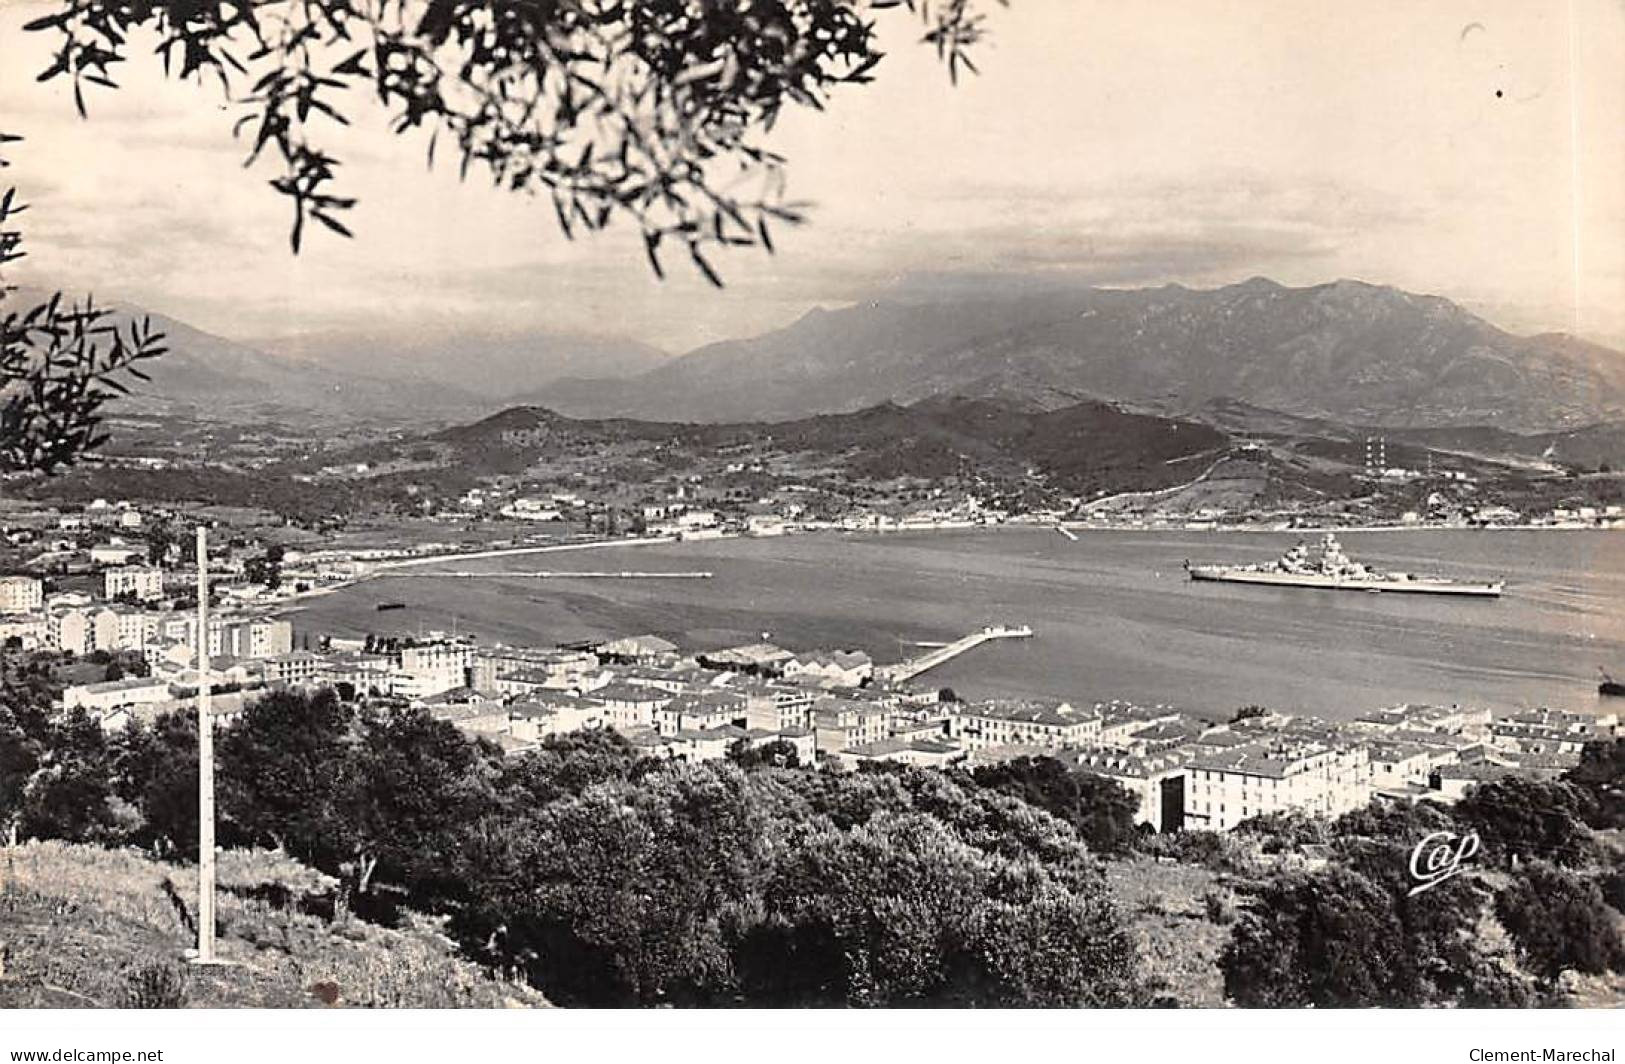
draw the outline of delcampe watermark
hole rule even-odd
[[[1477,854],[1480,847],[1480,838],[1474,830],[1459,835],[1449,831],[1438,831],[1425,836],[1413,850],[1409,863],[1410,874],[1417,882],[1409,892],[1409,896],[1414,896],[1443,882],[1464,870],[1465,863]]]

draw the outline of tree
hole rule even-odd
[[[1522,1007],[1532,1003],[1532,988],[1511,962],[1510,952],[1498,956],[1483,928],[1492,895],[1475,876],[1458,875],[1413,894],[1416,883],[1409,870],[1412,844],[1424,834],[1404,834],[1391,837],[1363,838],[1345,835],[1336,842],[1337,860],[1386,892],[1404,934],[1394,951],[1402,957],[1408,980],[1408,1003],[1468,1007]]]
[[[1271,712],[1265,707],[1254,703],[1240,708],[1232,715],[1230,723],[1234,724],[1250,719],[1261,718],[1269,716]]]
[[[1592,800],[1593,814],[1586,820],[1592,827],[1600,830],[1625,827],[1625,738],[1617,737],[1612,740],[1596,740],[1586,743],[1582,749],[1580,763],[1565,774],[1565,781],[1587,792]]]
[[[88,298],[76,302],[65,299],[61,293],[24,309],[14,306],[14,289],[0,282],[0,474],[18,471],[52,473],[99,445],[106,437],[100,430],[102,406],[114,396],[128,392],[128,379],[146,379],[141,363],[164,353],[163,336],[145,320],[120,326],[108,310]],[[14,218],[26,209],[13,188],[0,189],[0,268],[24,257],[22,232],[14,227]],[[0,132],[0,149],[19,138]],[[0,168],[8,164],[0,155]]]
[[[1101,884],[1063,885],[1041,868],[971,847],[946,823],[925,813],[885,813],[846,831],[826,822],[809,826],[780,855],[763,895],[767,917],[749,931],[740,948],[741,979],[752,1000],[779,1005],[839,1004],[877,1006],[977,1004],[1074,1007],[1137,1004],[1144,998],[1133,940]]]
[[[114,738],[114,789],[141,814],[130,841],[153,847],[160,854],[196,860],[198,835],[198,745],[195,715],[166,713],[159,716],[149,728],[134,721],[124,732]]]
[[[1590,974],[1625,971],[1625,943],[1621,937],[1616,913],[1611,911],[1597,885],[1563,869],[1541,862],[1531,862],[1497,898],[1496,911],[1535,971],[1550,980],[1568,969]]]
[[[716,1004],[730,999],[735,985],[722,914],[744,910],[744,899],[757,885],[766,856],[763,818],[749,799],[745,774],[732,765],[689,765],[678,762],[638,779],[611,779],[559,799],[492,833],[480,833],[482,844],[467,868],[490,928],[500,926],[508,951],[531,956],[531,976],[560,1003],[589,1005]]]
[[[291,855],[333,874],[351,854],[352,837],[340,802],[346,790],[353,716],[330,689],[311,694],[295,691],[275,691],[247,705],[240,719],[223,733],[217,747],[220,812],[224,837],[249,844],[284,847]]]
[[[800,766],[800,755],[793,743],[780,739],[754,746],[746,739],[739,739],[730,748],[727,755],[729,760],[747,770],[760,766],[767,766],[783,768],[795,768]]]
[[[1412,1003],[1413,976],[1405,958],[1392,948],[1404,934],[1387,895],[1366,877],[1334,865],[1322,872],[1267,881],[1257,892],[1220,958],[1227,997],[1243,1007],[1351,1007],[1398,1006]]]
[[[22,837],[80,842],[101,840],[113,832],[115,820],[110,799],[114,798],[112,757],[101,726],[80,710],[74,710],[52,723],[36,769],[25,785],[19,827]]]
[[[976,768],[972,776],[978,784],[1019,798],[1073,826],[1092,849],[1105,853],[1119,853],[1132,848],[1138,837],[1135,822],[1139,807],[1138,799],[1114,780],[1067,766],[1053,757],[1022,757]]]
[[[146,534],[148,565],[161,566],[167,561],[169,552],[176,541],[176,535],[167,520],[152,523]]]
[[[1547,781],[1511,776],[1474,786],[1454,808],[1455,819],[1478,831],[1483,843],[1485,860],[1498,862],[1537,858],[1569,866],[1584,866],[1595,860],[1601,850],[1585,823],[1595,815],[1591,794],[1577,785],[1561,781]]]
[[[84,82],[113,88],[112,69],[129,58],[134,31],[152,29],[166,67],[183,78],[214,79],[242,113],[237,127],[251,136],[250,162],[269,148],[284,170],[270,184],[293,203],[292,247],[297,252],[307,219],[348,236],[338,216],[355,202],[331,191],[339,162],[317,144],[324,131],[349,123],[341,108],[347,93],[376,95],[395,133],[427,130],[430,162],[442,137],[455,145],[464,172],[480,164],[499,188],[548,195],[565,234],[603,229],[619,216],[639,226],[655,268],[663,239],[682,244],[702,273],[715,279],[701,249],[743,244],[770,247],[769,222],[800,220],[800,212],[783,201],[783,160],[757,143],[789,104],[819,108],[837,85],[864,83],[880,59],[870,13],[899,6],[896,0],[753,0],[737,4],[680,5],[648,0],[612,5],[507,5],[485,0],[386,0],[364,5],[334,0],[289,5],[278,0],[240,0],[204,5],[178,0],[60,0],[59,8],[26,27],[58,36],[56,55],[39,77],[72,79],[77,107],[85,114]],[[926,21],[926,36],[955,78],[984,30],[973,0],[903,1]]]
[[[245,576],[252,583],[261,584],[269,590],[276,590],[282,583],[281,566],[285,551],[281,545],[272,545],[262,554],[249,559],[245,564]]]
[[[43,714],[29,708],[23,700],[16,699],[9,681],[0,702],[0,835],[10,844],[14,844],[20,832],[24,805],[30,782],[39,768],[47,746],[46,739],[48,727]]]
[[[377,98],[394,133],[426,132],[429,162],[442,140],[455,144],[462,173],[483,166],[497,188],[547,196],[565,237],[605,229],[619,217],[639,227],[652,270],[661,274],[661,248],[675,245],[704,277],[721,285],[706,251],[744,245],[773,250],[771,227],[803,221],[803,208],[785,197],[785,160],[759,143],[788,104],[819,109],[837,85],[867,83],[880,59],[871,14],[905,5],[925,21],[925,36],[955,80],[985,30],[974,0],[752,0],[741,3],[690,5],[648,0],[610,5],[497,3],[493,0],[315,0],[293,4],[278,0],[56,0],[55,8],[25,27],[57,37],[54,53],[39,79],[68,78],[79,115],[87,115],[85,84],[116,90],[113,69],[136,54],[139,31],[151,31],[166,73],[218,83],[249,138],[248,163],[269,152],[283,169],[269,184],[293,206],[290,246],[298,253],[309,221],[349,237],[342,215],[356,200],[333,190],[340,161],[319,144],[323,133],[347,124],[342,98],[359,91]],[[95,303],[65,304],[60,292],[45,303],[0,321],[0,469],[50,473],[100,444],[99,409],[148,358],[163,353],[162,338],[143,321],[121,333]],[[19,257],[20,235],[2,226],[21,209],[8,191],[0,202],[0,265]]]
[[[434,719],[421,709],[375,715],[363,720],[359,740],[347,753],[337,813],[343,824],[350,851],[347,863],[359,894],[367,894],[376,873],[410,889],[432,890],[440,865],[435,854],[459,825],[474,821],[490,802],[474,770],[483,752],[448,723]]]

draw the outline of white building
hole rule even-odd
[[[130,545],[116,539],[108,543],[96,545],[90,549],[89,556],[92,564],[123,566],[142,556],[144,552],[142,548]]]
[[[1228,831],[1244,820],[1275,813],[1299,812],[1314,816],[1335,817],[1367,805],[1371,797],[1369,756],[1364,746],[1330,746],[1325,744],[1264,740],[1199,755],[1188,764],[1184,829]]]
[[[17,613],[28,613],[40,609],[43,603],[43,582],[35,577],[24,575],[0,575],[0,614]]]
[[[88,653],[92,648],[92,630],[88,613],[80,609],[72,608],[50,614],[46,641],[54,648],[63,652],[81,655]]]
[[[105,607],[95,611],[91,616],[91,641],[93,649],[110,651],[123,650],[141,650],[147,643],[148,626],[146,616],[140,611]]]
[[[63,695],[63,707],[69,710],[80,708],[93,713],[101,713],[121,706],[147,704],[169,701],[172,696],[169,685],[166,681],[145,678],[131,678],[120,680],[70,686],[65,689]]]
[[[49,627],[46,618],[36,615],[29,616],[17,615],[0,615],[0,647],[14,640],[24,650],[36,649],[47,642]]]
[[[264,661],[264,675],[267,682],[294,685],[306,685],[318,682],[326,664],[321,656],[307,650],[300,650],[268,657]]]
[[[785,678],[797,678],[839,687],[858,687],[873,676],[874,668],[872,659],[863,651],[835,651],[831,652],[815,652],[799,654],[784,662],[780,668]]]
[[[392,694],[410,699],[421,699],[466,685],[474,658],[474,649],[472,644],[446,641],[402,648],[399,667],[390,676],[390,689]]]
[[[972,751],[1001,746],[1029,746],[1049,748],[1094,746],[1098,743],[1102,725],[1101,715],[1096,710],[1080,710],[1065,702],[1048,702],[999,700],[955,707],[949,718],[949,734]]]
[[[1159,831],[1175,831],[1184,827],[1185,776],[1184,757],[1176,753],[1140,756],[1117,749],[1105,749],[1080,755],[1076,763],[1080,769],[1111,779],[1134,795],[1139,802],[1134,821],[1149,825]]]
[[[106,598],[113,599],[128,593],[141,601],[153,601],[163,598],[163,573],[161,569],[141,566],[120,566],[104,570],[104,594]]]

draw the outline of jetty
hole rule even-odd
[[[994,640],[1031,638],[1034,634],[1031,626],[1021,625],[1017,626],[987,626],[960,639],[937,648],[926,654],[877,670],[884,679],[893,682],[905,682],[941,665],[983,644]]]

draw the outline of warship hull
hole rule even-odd
[[[1495,598],[1502,594],[1503,586],[1500,582],[1488,583],[1475,583],[1423,578],[1373,578],[1343,577],[1313,573],[1297,573],[1240,569],[1223,566],[1192,566],[1187,569],[1192,580],[1286,587],[1382,593],[1445,595],[1458,597]]]

